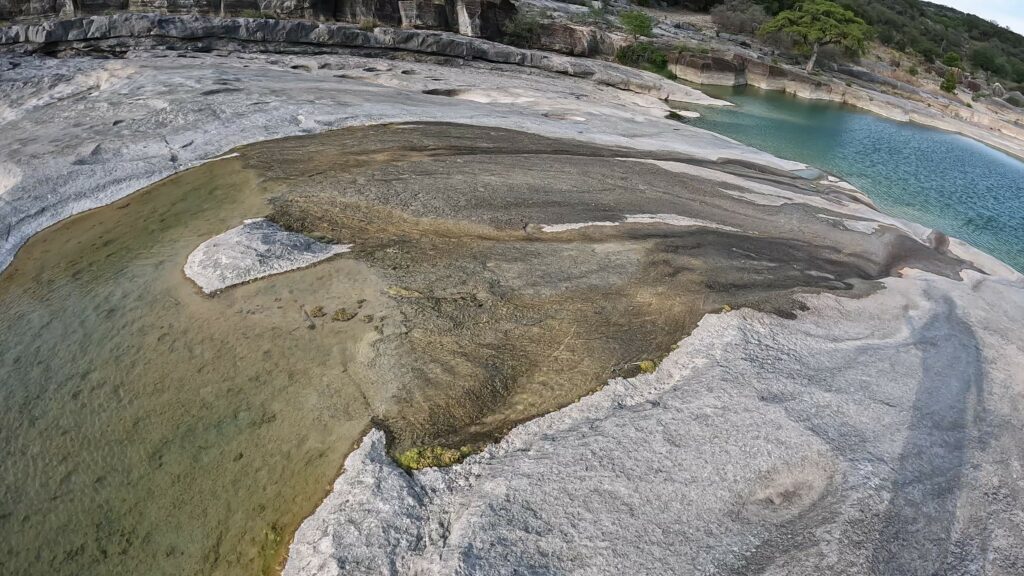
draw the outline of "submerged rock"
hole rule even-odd
[[[886,280],[887,289],[860,301],[817,295],[806,299],[812,311],[793,322],[748,310],[708,316],[652,374],[620,380],[566,408],[518,427],[497,444],[455,466],[406,474],[386,457],[383,433],[374,430],[349,457],[331,495],[297,532],[284,573],[289,576],[380,574],[383,565],[389,574],[622,574],[704,574],[857,574],[966,573],[1018,574],[1024,567],[1020,518],[1024,495],[1016,481],[1022,420],[1014,402],[1023,388],[1015,327],[1024,321],[1024,292],[1019,282],[966,272],[964,282],[918,273]],[[971,304],[979,298],[1006,304],[1001,310]]]
[[[264,277],[308,266],[349,250],[351,245],[325,244],[302,234],[287,231],[267,220],[259,218],[245,221],[243,225],[232,229],[203,243],[190,254],[184,267],[185,274],[191,279],[208,295],[227,287]]]

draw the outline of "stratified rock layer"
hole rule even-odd
[[[420,27],[456,31],[468,36],[498,38],[503,24],[516,13],[515,6],[507,0],[363,0],[0,0],[0,20],[15,19],[36,19],[60,15],[73,16],[96,15],[118,12],[218,16],[258,16],[270,18],[295,18],[380,24],[390,26]]]

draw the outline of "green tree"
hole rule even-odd
[[[940,85],[941,90],[948,93],[955,93],[957,85],[957,80],[955,70],[949,69],[947,73],[945,78]]]
[[[633,35],[635,41],[640,36],[649,37],[653,35],[653,29],[655,22],[654,18],[644,12],[636,10],[623,12],[619,15],[619,19],[626,31]]]
[[[760,28],[760,35],[765,36],[779,31],[790,36],[797,42],[797,47],[810,56],[806,69],[808,73],[813,70],[820,46],[835,45],[840,47],[850,54],[858,55],[863,53],[871,31],[870,27],[852,12],[829,0],[805,0],[792,9],[781,12],[773,19]]]
[[[960,68],[962,65],[962,60],[959,54],[953,52],[949,52],[943,57],[942,62],[946,67]]]
[[[984,71],[990,72],[999,76],[1006,76],[1008,72],[1006,62],[1000,56],[999,52],[992,45],[982,45],[973,49],[970,53],[970,59],[973,64]]]

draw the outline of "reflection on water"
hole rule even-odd
[[[239,159],[214,162],[172,178],[116,204],[71,219],[33,238],[0,280],[0,574],[174,574],[256,574],[273,566],[293,529],[328,490],[343,456],[368,425],[368,409],[355,379],[344,369],[356,346],[372,337],[372,327],[360,322],[325,324],[314,330],[305,328],[299,305],[352,306],[360,298],[372,299],[380,290],[359,263],[341,258],[317,267],[234,289],[212,299],[201,296],[180,270],[186,257],[200,242],[238,224],[241,219],[267,213],[266,192]]]
[[[784,158],[800,161],[841,176],[868,194],[883,211],[932,227],[974,244],[1024,272],[1024,163],[965,137],[912,124],[896,122],[838,104],[804,100],[751,87],[733,88],[699,87],[710,95],[734,102],[738,106],[720,109],[710,107],[699,110],[703,116],[691,124],[716,132]]]

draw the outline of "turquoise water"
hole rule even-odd
[[[705,93],[734,102],[736,108],[701,108],[702,118],[692,120],[692,124],[727,136],[780,157],[806,163],[839,176],[868,194],[885,212],[932,227],[966,241],[1003,260],[1020,271],[1024,271],[1024,162],[959,135],[907,123],[896,122],[840,104],[810,101],[750,87],[709,89],[701,86]]]

